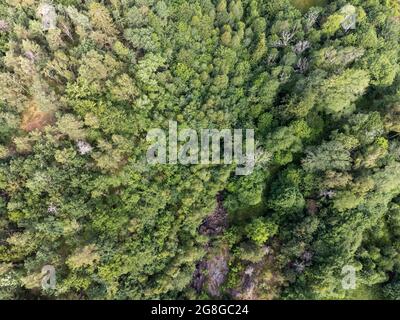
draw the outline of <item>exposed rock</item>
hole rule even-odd
[[[206,288],[210,296],[215,297],[220,297],[220,289],[221,285],[225,282],[226,277],[229,271],[228,264],[228,259],[229,253],[227,249],[223,249],[219,254],[212,257],[207,263],[207,267],[208,275],[206,281]]]
[[[205,290],[211,297],[218,298],[221,294],[220,290],[221,286],[225,281],[229,270],[228,265],[229,255],[229,251],[227,247],[217,248],[213,248],[210,243],[206,246],[207,254],[205,259],[197,264],[195,272],[193,276],[192,287],[199,293]],[[220,235],[224,232],[228,225],[228,217],[226,209],[223,206],[223,200],[221,195],[217,195],[217,206],[213,213],[208,217],[205,220],[199,229],[199,233],[210,237]]]
[[[228,215],[226,210],[223,206],[223,200],[221,195],[217,195],[217,206],[214,212],[208,217],[206,219],[200,227],[199,232],[204,235],[211,236],[221,235],[226,228],[228,224]]]
[[[200,293],[202,291],[204,284],[206,280],[205,272],[203,272],[207,269],[207,265],[206,261],[201,261],[196,265],[196,269],[194,273],[192,283],[192,287],[197,291],[195,292]]]

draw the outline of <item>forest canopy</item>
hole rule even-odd
[[[397,0],[341,0],[333,1],[263,0],[7,0],[0,2],[0,299],[354,299],[400,299],[400,6]],[[146,135],[153,127],[168,130],[169,121],[193,130],[247,128],[254,129],[258,157],[251,175],[236,176],[234,165],[148,165]],[[52,266],[56,273],[56,286],[43,287],[44,267]],[[350,289],[343,285],[343,271],[353,267],[357,284]]]

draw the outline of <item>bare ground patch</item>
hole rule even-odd
[[[40,111],[35,103],[31,101],[28,105],[27,109],[23,112],[22,116],[21,129],[28,132],[38,129],[39,131],[49,124],[53,123],[54,119],[53,114],[45,112]]]

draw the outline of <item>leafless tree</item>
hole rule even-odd
[[[336,194],[336,192],[332,190],[325,190],[327,191],[322,191],[320,194],[321,197],[329,198],[329,199],[333,198]]]
[[[249,276],[250,276],[252,275],[254,271],[254,267],[252,266],[248,266],[245,271],[245,274]]]
[[[348,64],[354,61],[362,56],[363,56],[364,52],[363,50],[353,50],[348,52],[343,56],[343,60],[344,64]]]
[[[294,265],[293,266],[294,268],[297,273],[301,273],[305,270],[305,266],[303,262],[296,262],[292,264]]]
[[[57,213],[57,208],[54,204],[50,204],[50,205],[47,210],[47,212],[53,214]]]
[[[301,54],[305,51],[311,47],[311,45],[309,41],[299,41],[294,47],[294,52],[297,54]]]
[[[311,260],[313,256],[313,253],[309,251],[305,251],[302,255],[302,258],[305,263],[309,263]]]
[[[0,20],[0,32],[5,32],[9,30],[9,26],[8,22],[4,20]]]
[[[26,52],[25,53],[25,57],[28,58],[31,62],[35,62],[36,58],[36,56],[32,51],[28,51]]]
[[[290,43],[290,42],[294,36],[294,32],[290,31],[283,31],[281,34],[280,40],[277,41],[271,46],[276,47],[287,47]]]
[[[64,34],[72,41],[74,41],[74,39],[69,27],[64,23],[61,23],[61,28]]]
[[[92,147],[89,143],[88,143],[84,141],[80,140],[77,142],[78,152],[82,155],[83,155],[87,154],[91,152],[93,148]]]
[[[309,63],[307,58],[300,58],[297,63],[296,65],[296,69],[298,72],[303,74],[304,73],[308,70],[309,66]]]
[[[319,16],[319,12],[310,10],[306,15],[305,17],[306,19],[306,24],[307,28],[309,28],[313,27],[317,20],[318,20]]]
[[[289,31],[283,31],[281,35],[281,39],[283,46],[285,46],[289,45],[290,42],[294,36],[294,33]]]

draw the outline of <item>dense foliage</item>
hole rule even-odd
[[[202,298],[305,299],[352,298],[361,293],[342,289],[342,268],[349,264],[357,269],[357,288],[365,297],[400,299],[400,41],[400,7],[397,1],[381,0],[316,1],[319,7],[287,0],[52,0],[7,0],[0,2],[0,298],[135,299]],[[237,177],[233,165],[150,165],[146,164],[147,132],[152,128],[168,128],[169,120],[177,121],[181,128],[255,128],[258,145],[258,160],[253,174]],[[219,205],[217,194],[228,212],[228,223],[220,233],[199,232],[200,225]],[[53,265],[57,273],[57,288],[45,290],[41,289],[42,266]],[[209,269],[200,288],[193,284],[193,277],[202,260]],[[223,279],[215,289],[214,272]],[[350,16],[356,18],[355,26],[345,24]]]

